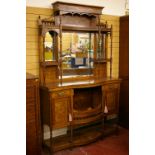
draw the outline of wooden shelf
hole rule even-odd
[[[68,26],[62,26],[62,30],[75,31],[83,31],[88,32],[86,31],[91,32],[98,32],[98,27],[82,27]],[[111,28],[101,28],[101,32],[106,32],[104,33],[108,32],[111,32]]]
[[[97,26],[95,27],[83,27],[69,26],[62,26],[62,30],[65,31],[77,31],[92,32],[98,32],[98,27]],[[51,30],[49,31],[54,31],[59,32],[59,26],[58,25],[54,25],[50,26],[48,25],[46,26],[48,31]],[[102,27],[101,30],[102,33],[106,33],[111,32],[111,28],[108,28]]]
[[[49,148],[52,147],[53,147],[53,151],[55,152],[60,150],[65,149],[76,146],[85,145],[95,141],[100,138],[103,134],[102,129],[96,126],[95,127],[91,127],[83,129],[77,130],[79,131],[74,131],[73,134],[74,135],[73,138],[73,142],[71,142],[70,135],[68,134],[63,136],[59,136],[55,138],[52,138],[53,146],[50,146],[50,139],[46,140],[44,143],[45,146]]]
[[[44,141],[44,145],[49,149],[52,147],[54,152],[60,151],[61,150],[66,149],[77,146],[86,145],[96,141],[101,138],[103,138],[109,135],[116,133],[116,128],[115,126],[105,125],[105,128],[101,127],[101,124],[93,126],[92,126],[82,129],[75,129],[77,130],[73,132],[73,140],[71,143],[70,134],[65,134],[67,135],[60,136],[53,138],[52,139],[53,146],[51,146],[50,145],[50,139]]]

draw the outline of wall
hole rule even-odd
[[[51,9],[39,8],[27,7],[26,10],[26,71],[35,75],[39,75],[39,56],[38,39],[38,24],[37,22],[39,15],[43,18],[48,18],[51,14],[52,13]]]
[[[39,61],[38,34],[38,25],[37,21],[40,14],[41,18],[48,18],[52,14],[52,10],[47,8],[43,8],[27,7],[26,10],[26,71],[35,75],[39,75]],[[102,22],[103,22],[107,21],[108,23],[113,25],[113,71],[112,73],[113,77],[118,77],[118,73],[119,55],[119,16],[103,15],[102,14],[101,21]],[[108,67],[108,76],[109,74],[109,65]],[[109,46],[110,48],[110,43]]]

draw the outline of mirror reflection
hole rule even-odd
[[[94,34],[92,33],[79,33],[73,32],[71,33],[63,33],[62,36],[62,43],[63,41],[62,48],[62,58],[63,62],[62,63],[63,75],[72,74],[76,73],[81,74],[88,74],[88,70],[89,68],[93,68],[94,49]],[[79,73],[78,69],[80,69]],[[83,68],[83,72],[82,70]],[[71,71],[72,69],[73,71]],[[74,73],[72,72],[74,71]]]
[[[44,43],[44,51],[45,61],[56,61],[60,59],[61,56],[62,58],[62,73],[63,77],[65,76],[90,75],[93,73],[94,61],[94,57],[101,61],[105,57],[104,53],[105,49],[103,48],[105,43],[105,38],[104,34],[101,34],[100,39],[98,33],[88,32],[90,33],[80,32],[63,32],[62,35],[62,55],[60,55],[60,39],[55,32],[51,31],[50,31],[46,33]],[[57,48],[54,44],[58,41],[58,45]],[[56,58],[57,53],[59,58]],[[94,55],[94,53],[96,53],[96,58]],[[60,66],[59,69],[60,71]]]
[[[52,36],[48,31],[45,36],[44,48],[45,52],[44,51],[45,55],[45,61],[51,61],[55,60],[54,56],[53,43],[53,37]]]

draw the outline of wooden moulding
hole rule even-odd
[[[98,28],[96,27],[82,27],[68,26],[62,26],[62,30],[71,31],[79,31],[92,32],[98,32]],[[111,28],[107,28],[101,27],[101,32],[105,32],[104,33],[112,31],[111,30]]]
[[[56,13],[61,11],[63,13],[69,12],[74,13],[78,13],[83,14],[81,13],[85,14],[83,13],[88,14],[102,14],[102,9],[105,7],[97,6],[84,5],[72,3],[60,2],[58,1],[52,4],[54,13],[55,15]]]
[[[59,2],[59,1],[52,4],[53,6],[54,15],[52,17],[44,19],[41,19],[39,16],[39,20],[38,23],[40,27],[42,27],[43,34],[48,31],[52,31],[52,29],[57,31],[59,30],[60,22],[60,17],[62,16],[61,22],[62,30],[65,31],[73,31],[98,32],[99,23],[97,21],[97,16],[98,16],[102,14],[102,9],[105,7],[97,6],[93,6],[77,4],[63,2]],[[111,28],[108,28],[107,24],[100,23],[100,28],[101,32],[106,33],[111,31]]]
[[[68,32],[76,31],[81,32],[98,32],[98,28],[96,27],[86,27],[82,26],[84,27],[79,27],[72,25],[73,26],[65,25],[67,26],[62,26],[62,30]],[[42,30],[42,31],[41,35],[43,36],[47,33],[45,32],[53,31],[59,34],[60,33],[59,26],[51,25],[47,24],[44,24],[44,26],[41,26]],[[111,28],[109,28],[101,27],[101,33],[107,33],[111,32]]]

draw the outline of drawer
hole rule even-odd
[[[120,84],[106,84],[108,85],[103,85],[102,89],[103,91],[106,90],[112,90],[118,88],[119,88]]]
[[[62,91],[58,91],[52,92],[52,98],[60,98],[64,97],[71,96],[71,90],[60,90]]]

